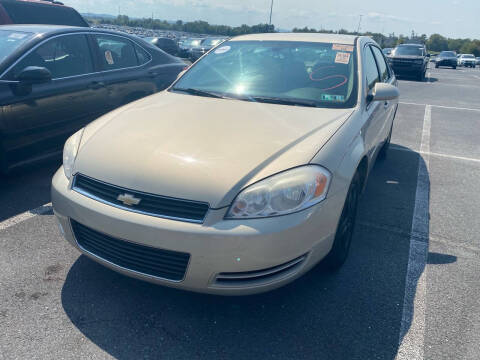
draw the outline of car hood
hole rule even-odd
[[[332,109],[300,107],[201,97],[164,91],[116,110],[94,122],[85,128],[75,165],[75,171],[105,182],[131,189],[166,196],[208,202],[213,209],[228,206],[244,186],[281,171],[308,163],[319,150],[348,118],[354,109]]]

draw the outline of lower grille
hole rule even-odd
[[[78,244],[82,249],[95,256],[101,259],[128,270],[147,275],[173,281],[180,281],[184,278],[189,261],[190,255],[186,253],[172,251],[155,248],[133,243],[115,238],[96,231],[78,223],[77,221],[71,220],[72,229]]]
[[[251,285],[268,282],[293,273],[297,271],[300,268],[307,256],[306,253],[305,255],[290,261],[284,264],[276,266],[271,268],[255,271],[241,272],[219,273],[216,277],[215,281],[217,285],[230,286],[240,286]]]

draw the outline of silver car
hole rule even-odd
[[[71,137],[65,145],[62,168],[55,174],[52,184],[52,200],[61,231],[69,242],[85,255],[118,272],[155,283],[192,291],[229,295],[242,295],[272,290],[296,279],[321,261],[327,269],[336,270],[346,261],[352,239],[358,201],[376,159],[385,156],[390,142],[399,93],[396,79],[378,45],[368,37],[316,34],[274,34],[239,36],[216,47],[179,77],[169,89],[116,110],[90,124]]]

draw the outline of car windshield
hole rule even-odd
[[[474,55],[466,54],[468,55],[463,55],[463,59],[464,58],[472,59],[475,58]]]
[[[354,46],[328,43],[279,41],[230,41],[225,43],[198,62],[175,84],[171,91],[182,91],[197,95],[234,98],[247,101],[268,102],[289,105],[325,107],[353,107],[356,102],[356,59]]]
[[[440,55],[440,56],[447,57],[454,57],[457,55],[453,52],[449,51],[443,51],[445,52],[441,52]]]
[[[396,48],[395,48],[393,52],[394,55],[399,56],[405,55],[418,56],[422,56],[422,48],[414,46],[400,46]]]
[[[12,53],[23,44],[30,39],[33,35],[32,33],[15,31],[0,30],[0,62],[4,60],[8,56]]]
[[[211,47],[215,46],[220,43],[224,39],[206,39],[202,41],[202,45],[207,46],[211,46]]]

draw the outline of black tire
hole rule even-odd
[[[331,271],[335,271],[341,268],[341,267],[345,262],[348,256],[354,232],[359,196],[361,192],[360,185],[360,177],[357,171],[351,182],[337,228],[337,230],[332,248],[328,255],[325,258],[322,263],[326,270]]]
[[[436,64],[435,67],[436,68],[438,69],[439,67],[440,66]]]
[[[457,66],[453,66],[453,70],[454,68],[456,71]]]
[[[419,73],[417,76],[418,81],[419,81],[423,82],[425,79],[425,72],[421,72],[423,73]]]
[[[390,145],[393,129],[393,121],[388,135],[387,138],[382,146],[383,147],[379,150],[378,157],[380,160],[384,160],[386,159],[388,150]]]

